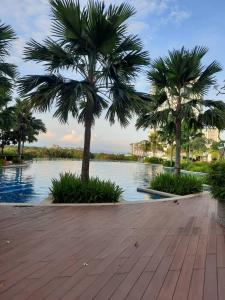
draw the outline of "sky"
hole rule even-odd
[[[143,42],[145,50],[149,51],[151,61],[160,56],[165,56],[169,50],[178,49],[183,46],[191,48],[197,45],[202,45],[208,47],[209,51],[204,61],[205,65],[216,59],[224,69],[224,70],[217,75],[218,84],[222,85],[225,78],[225,1],[219,0],[129,0],[129,4],[133,5],[136,10],[136,14],[129,22],[129,32],[139,35]],[[35,74],[43,74],[43,68],[35,63],[23,61],[23,49],[27,42],[32,38],[38,41],[41,41],[51,34],[50,13],[50,8],[48,0],[0,0],[1,7],[0,12],[0,20],[5,23],[11,25],[17,33],[18,38],[12,47],[11,56],[8,61],[15,63],[18,67],[19,71],[21,75]],[[92,141],[91,152],[129,153],[130,147],[130,143],[139,141],[147,138],[148,131],[138,130],[135,129],[135,118],[132,119],[129,126],[124,129],[117,123],[111,127],[103,116],[97,120],[92,131]],[[82,125],[77,123],[74,119],[70,118],[68,124],[60,124],[58,120],[52,117],[54,111],[43,114],[35,114],[46,124],[47,130],[47,134],[40,134],[36,146],[51,146],[55,144],[65,147],[82,147],[84,129]],[[144,71],[138,78],[136,84],[137,91],[149,92],[150,85],[146,78]],[[207,96],[207,98],[225,100],[225,96],[217,96],[216,90],[212,89]],[[115,4],[125,2],[118,0],[105,0],[106,4],[111,3]],[[85,6],[86,0],[79,1]]]

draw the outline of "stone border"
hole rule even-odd
[[[179,196],[154,200],[150,200],[130,201],[122,200],[121,202],[111,203],[62,203],[54,204],[49,201],[48,197],[41,202],[39,203],[34,203],[30,202],[24,203],[3,203],[5,202],[0,203],[0,206],[4,206],[25,207],[74,207],[78,207],[87,206],[91,207],[106,206],[119,206],[123,205],[140,204],[156,203],[163,202],[179,200],[191,199],[200,196],[208,195],[210,193],[206,191],[200,193],[187,195],[185,196]]]
[[[152,194],[154,194],[167,197],[179,197],[180,195],[173,194],[169,193],[156,190],[150,189],[151,188],[146,188],[138,187],[137,190],[138,192],[142,192]]]

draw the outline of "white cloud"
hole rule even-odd
[[[60,140],[62,142],[64,142],[68,144],[72,144],[81,143],[83,141],[83,137],[82,135],[77,133],[73,130],[72,131],[72,132],[63,136]]]
[[[171,10],[170,16],[170,20],[172,21],[176,21],[174,22],[180,23],[185,20],[189,18],[191,15],[191,13],[185,10],[181,10],[177,8],[178,9],[176,9],[172,11]]]
[[[41,133],[39,136],[39,140],[40,139],[48,141],[53,139],[57,136],[56,135],[53,131],[49,130],[45,133]]]
[[[138,34],[144,31],[144,30],[148,30],[149,29],[149,25],[145,22],[141,21],[136,21],[129,24],[129,31],[133,34]]]

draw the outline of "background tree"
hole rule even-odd
[[[162,151],[163,149],[163,147],[160,141],[160,137],[157,131],[155,129],[153,133],[152,131],[149,135],[149,151],[151,151],[153,156],[154,157],[155,157],[158,150]]]
[[[26,101],[22,101],[18,99],[16,100],[15,113],[15,120],[14,133],[17,139],[18,143],[18,154],[20,158],[23,153],[24,145],[25,142],[31,143],[37,140],[36,138],[38,134],[42,132],[44,133],[46,132],[46,128],[44,124],[41,119],[36,119],[32,114],[32,112],[30,106],[28,106]]]
[[[51,0],[52,20],[52,31],[54,39],[47,38],[42,44],[32,40],[28,43],[25,52],[25,59],[45,64],[45,75],[30,75],[23,78],[20,82],[20,90],[30,101],[33,107],[43,112],[51,108],[53,103],[56,102],[56,110],[54,114],[61,122],[67,122],[69,113],[80,122],[84,124],[85,131],[84,136],[84,147],[81,178],[85,181],[89,179],[89,168],[91,133],[91,129],[94,124],[95,119],[99,117],[104,109],[107,109],[106,117],[112,125],[117,117],[122,126],[126,126],[133,113],[141,106],[141,100],[133,85],[134,80],[142,67],[148,64],[148,53],[142,50],[142,44],[136,36],[128,34],[126,21],[135,13],[134,9],[127,4],[111,5],[106,9],[104,2],[94,1],[89,1],[86,7],[82,9],[78,1],[66,0]],[[71,79],[63,76],[65,70],[71,71]]]
[[[1,153],[3,156],[4,152],[5,145],[16,144],[16,140],[12,130],[14,125],[15,119],[14,111],[14,107],[10,107],[8,106],[12,100],[10,92],[1,90],[0,93],[0,143]]]
[[[203,156],[203,155],[208,149],[207,144],[210,142],[203,136],[195,136],[191,141],[190,146],[190,150],[192,154],[193,157],[193,155],[198,156]]]
[[[185,49],[184,47],[179,50],[170,51],[168,57],[156,59],[151,65],[150,71],[148,73],[148,77],[155,90],[155,96],[151,94],[152,103],[158,102],[154,99],[163,99],[159,101],[158,109],[154,111],[150,110],[151,104],[149,104],[149,110],[147,107],[144,113],[142,112],[137,122],[137,128],[143,127],[146,128],[149,124],[156,123],[160,126],[167,124],[169,120],[173,120],[175,124],[176,144],[175,174],[180,175],[181,145],[181,138],[182,134],[181,129],[182,121],[193,117],[194,116],[198,117],[204,106],[208,107],[214,118],[210,120],[216,120],[218,113],[222,115],[225,110],[225,105],[222,101],[204,100],[203,99],[211,86],[215,84],[215,74],[221,70],[220,65],[215,61],[206,67],[202,63],[202,58],[207,54],[207,49],[203,47],[196,47],[191,50]],[[203,123],[204,118],[201,119]]]
[[[167,146],[167,151],[169,152],[170,158],[170,165],[172,168],[173,164],[174,149],[175,141],[175,125],[173,121],[168,121],[165,125],[158,130],[159,138],[163,145],[164,144],[166,148]],[[168,148],[169,145],[169,150]]]

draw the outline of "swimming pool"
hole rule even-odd
[[[81,161],[77,160],[38,160],[25,167],[13,167],[0,169],[0,202],[11,202],[22,203],[26,202],[39,203],[49,195],[52,178],[57,178],[61,172],[65,172],[68,171],[79,174],[81,167]],[[102,179],[108,179],[115,182],[123,188],[124,192],[122,196],[124,200],[130,201],[147,200],[158,199],[162,197],[152,194],[141,193],[136,191],[137,187],[147,187],[151,178],[156,174],[162,171],[162,166],[158,165],[152,165],[140,163],[126,162],[115,162],[91,161],[90,166],[90,172],[91,176],[97,176]]]

